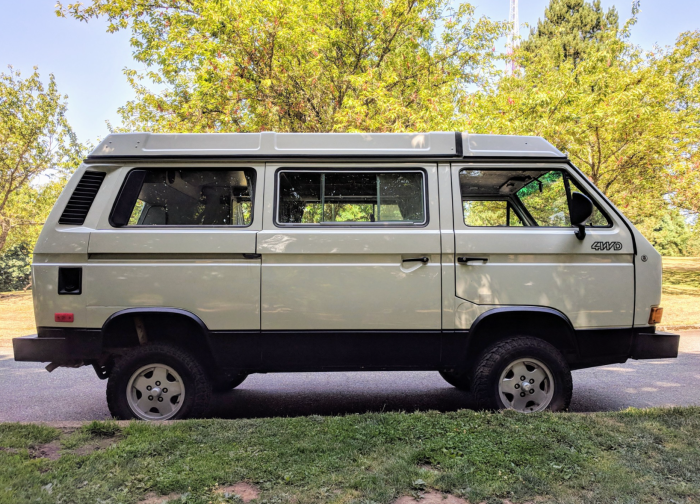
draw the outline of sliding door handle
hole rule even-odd
[[[253,253],[244,253],[243,256],[244,259],[259,259],[263,256],[261,254]]]
[[[473,262],[478,262],[487,263],[489,259],[488,258],[472,257],[459,257],[458,256],[457,261],[459,264],[468,265]]]
[[[429,261],[429,257],[427,256],[422,256],[424,257],[410,258],[406,259],[402,259],[402,262],[415,262],[428,263]]]

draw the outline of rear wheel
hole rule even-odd
[[[516,337],[496,343],[483,352],[474,372],[473,385],[472,389],[479,406],[485,409],[511,409],[524,413],[528,413],[546,410],[561,411],[569,407],[572,394],[572,381],[570,369],[563,356],[555,347],[540,339],[528,337]]]
[[[207,412],[212,389],[211,383],[201,364],[190,354],[181,348],[165,344],[149,344],[135,349],[117,361],[110,374],[107,386],[107,399],[109,410],[114,417],[121,419],[166,420],[202,416]]]

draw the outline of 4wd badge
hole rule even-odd
[[[591,248],[594,250],[603,251],[608,251],[613,250],[618,251],[622,249],[622,242],[613,241],[607,242],[597,241],[592,244]]]

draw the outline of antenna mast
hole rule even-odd
[[[508,36],[507,49],[507,53],[510,57],[507,63],[507,71],[508,75],[512,75],[518,67],[513,56],[514,53],[519,44],[519,23],[518,4],[518,0],[510,0],[509,21],[511,27]]]

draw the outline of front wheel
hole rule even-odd
[[[181,348],[165,344],[149,344],[132,350],[116,363],[110,374],[107,386],[107,400],[110,413],[117,419],[166,420],[202,416],[207,412],[212,390],[211,382],[200,363],[190,354]]]
[[[555,411],[566,410],[569,406],[572,394],[572,379],[570,369],[563,356],[554,346],[540,339],[528,337],[518,337],[499,342],[486,349],[482,354],[474,373],[472,390],[480,407],[491,410],[504,409],[511,409],[524,413],[528,413],[546,410]]]

